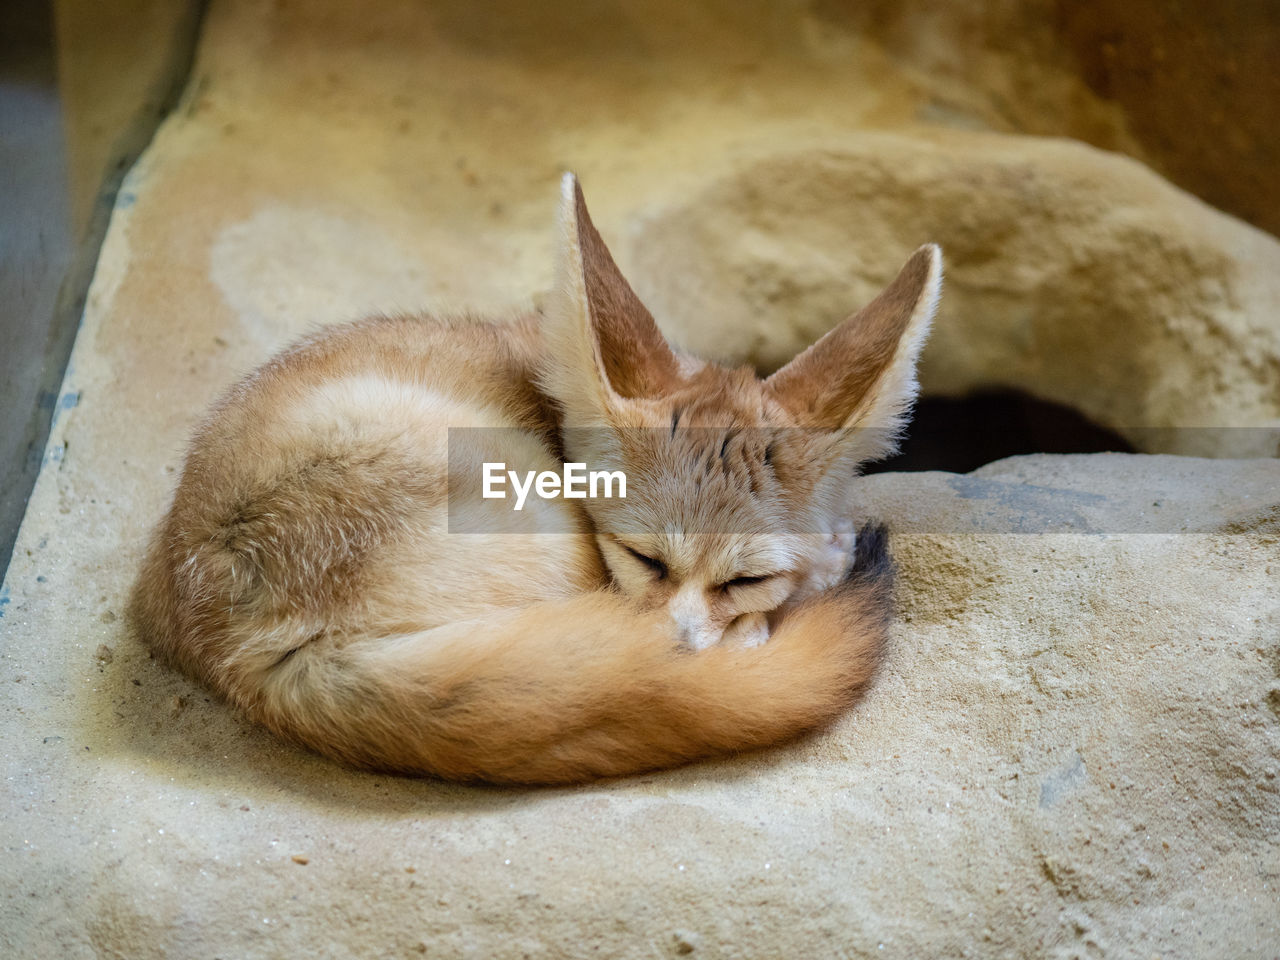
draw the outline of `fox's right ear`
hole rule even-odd
[[[547,341],[547,368],[542,371],[542,387],[564,407],[566,424],[583,425],[602,423],[627,400],[656,397],[668,391],[679,381],[678,360],[649,313],[621,273],[590,218],[580,186],[572,172],[563,175],[557,246],[556,287],[548,304],[543,333]]]
[[[916,364],[938,305],[942,279],[941,249],[931,243],[918,249],[888,286],[872,302],[837,326],[765,381],[777,399],[806,427],[847,431],[838,451],[845,463],[859,463],[891,453],[917,393]]]

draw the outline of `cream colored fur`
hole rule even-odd
[[[887,451],[915,394],[914,366],[939,294],[940,260],[936,247],[922,248],[880,298],[766,381],[675,354],[618,271],[590,220],[576,180],[566,175],[559,226],[557,289],[546,314],[504,324],[430,318],[377,318],[334,328],[302,341],[231,389],[196,432],[173,503],[156,535],[133,595],[134,620],[155,651],[281,735],[355,766],[499,782],[569,782],[638,771],[785,740],[833,718],[872,675],[889,611],[889,568],[879,539],[864,545],[856,570],[847,498],[856,462]],[[473,504],[483,462],[503,461],[557,471],[560,442],[569,458],[626,470],[632,481],[627,500],[528,500],[524,511],[501,514],[503,527],[484,533],[449,533],[448,502]],[[448,427],[504,428],[453,435]]]

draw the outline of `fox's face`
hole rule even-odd
[[[547,317],[549,367],[543,385],[564,409],[563,443],[570,459],[627,475],[626,499],[585,500],[603,557],[618,588],[647,606],[666,608],[678,637],[697,650],[721,640],[753,645],[767,639],[770,614],[842,579],[854,549],[849,488],[862,462],[890,453],[916,391],[915,363],[936,306],[942,269],[937,247],[922,247],[878,298],[766,380],[747,369],[731,370],[675,353],[619,271],[591,222],[575,179],[566,176],[557,296]]]
[[[619,588],[646,606],[666,609],[679,640],[694,649],[702,649],[729,637],[738,644],[753,645],[767,639],[770,615],[804,593],[810,571],[817,565],[806,549],[820,546],[813,537],[808,545],[802,538],[745,535],[741,536],[664,534],[645,537],[600,536],[601,550]]]
[[[647,607],[665,607],[680,639],[697,650],[727,638],[744,645],[765,640],[770,613],[834,583],[846,572],[853,543],[851,523],[842,522],[845,505],[814,466],[834,456],[831,432],[802,429],[752,372],[706,366],[684,388],[615,417],[610,427],[566,430],[575,457],[622,472],[629,478],[627,498],[587,502],[603,557],[618,588]]]

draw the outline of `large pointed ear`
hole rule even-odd
[[[918,391],[915,367],[939,301],[942,276],[942,260],[940,247],[930,244],[917,249],[895,279],[869,304],[840,324],[766,380],[778,400],[806,427],[848,430],[848,441],[842,445],[847,458],[860,462],[891,454]]]
[[[566,422],[583,424],[601,421],[629,399],[656,397],[668,391],[679,382],[679,362],[649,313],[620,272],[590,218],[580,186],[572,173],[563,175],[558,239],[556,289],[549,301],[545,325],[547,366],[542,375],[543,387],[565,408]]]

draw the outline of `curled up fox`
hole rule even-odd
[[[562,783],[630,773],[780,742],[833,719],[870,679],[882,649],[891,607],[892,572],[882,527],[854,532],[848,521],[858,465],[890,451],[916,393],[915,365],[939,297],[942,260],[937,246],[922,246],[881,294],[767,379],[677,353],[624,279],[591,221],[575,177],[564,176],[554,292],[542,313],[502,322],[426,317],[377,317],[320,331],[275,357],[223,395],[195,433],[173,502],[155,535],[133,594],[132,614],[144,638],[162,658],[210,687],[277,734],[356,767],[492,782]],[[475,498],[488,463],[555,472],[570,462],[601,465],[630,479],[625,497],[530,497],[521,509]],[[453,532],[475,503],[491,509],[474,532]]]

